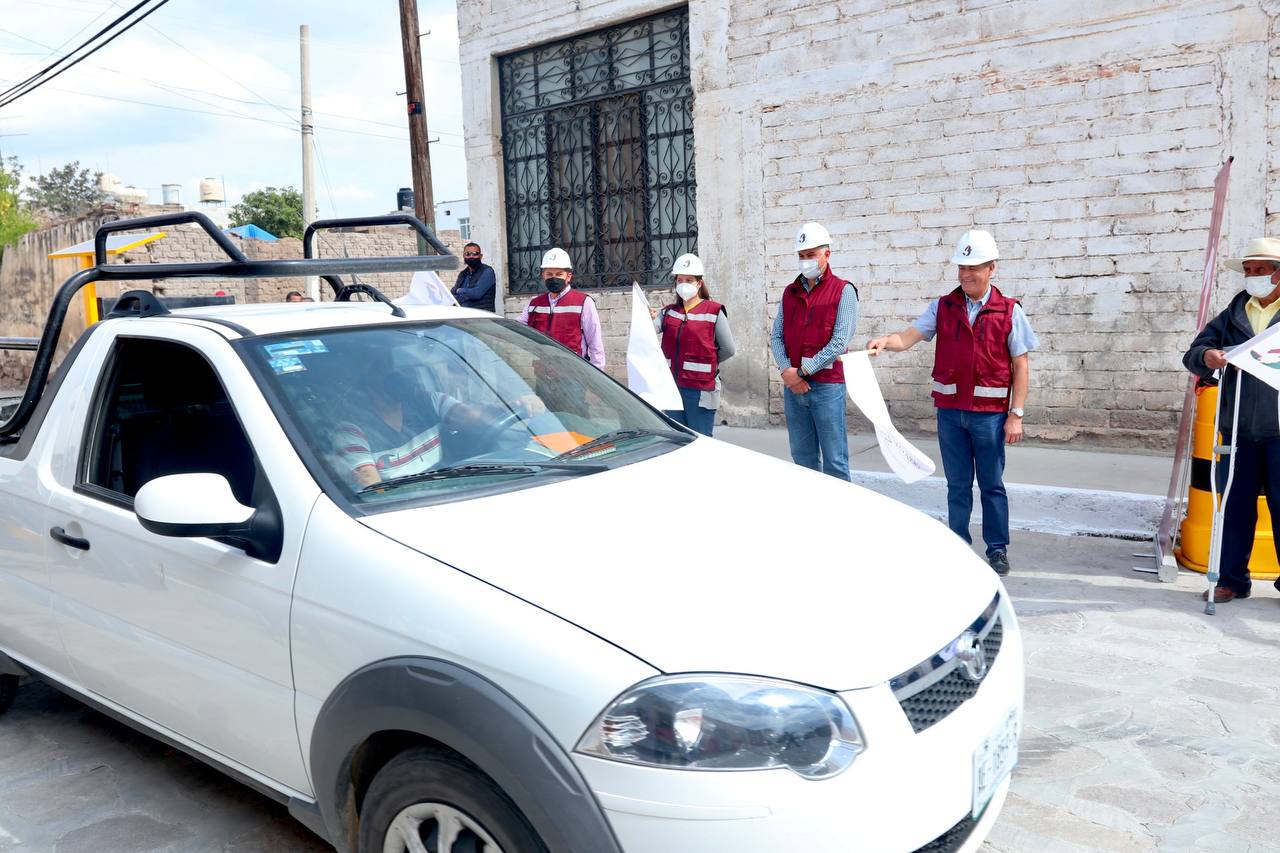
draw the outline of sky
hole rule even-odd
[[[117,174],[123,184],[148,189],[152,203],[161,202],[161,184],[181,183],[181,202],[195,205],[202,177],[224,179],[230,205],[244,193],[267,186],[301,186],[299,24],[310,26],[312,94],[317,151],[316,192],[320,217],[372,215],[394,210],[397,188],[412,186],[405,101],[398,5],[394,0],[220,0],[171,0],[167,5],[74,68],[0,111],[0,155],[18,155],[28,176],[77,160],[89,169]],[[461,86],[455,0],[418,0],[421,38],[429,135],[436,202],[467,197],[462,130]],[[0,90],[25,78],[97,31],[134,3],[117,0],[0,0]]]

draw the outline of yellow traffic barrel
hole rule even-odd
[[[1180,566],[1205,574],[1208,568],[1213,512],[1211,469],[1215,437],[1213,426],[1218,390],[1215,386],[1198,390],[1193,431],[1191,472],[1186,515],[1181,526],[1180,544],[1175,553]],[[1252,578],[1259,580],[1270,580],[1280,577],[1280,566],[1277,562],[1269,509],[1265,497],[1258,497],[1258,520],[1249,567]]]

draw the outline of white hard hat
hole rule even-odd
[[[970,230],[963,235],[957,244],[951,263],[964,266],[978,266],[999,258],[998,250],[993,237],[989,232],[982,230]]]
[[[676,259],[671,272],[673,276],[677,275],[704,276],[704,268],[702,263],[696,255],[690,253],[682,255]]]
[[[797,233],[795,240],[795,248],[797,252],[806,249],[831,245],[831,239],[830,234],[824,226],[815,222],[806,223]]]
[[[573,270],[572,263],[567,252],[560,248],[552,248],[544,254],[541,265],[542,269],[562,269]]]

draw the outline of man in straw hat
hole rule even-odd
[[[1280,531],[1280,422],[1277,390],[1254,377],[1235,370],[1231,379],[1222,384],[1220,406],[1223,413],[1233,412],[1238,385],[1241,390],[1238,428],[1235,438],[1236,456],[1232,486],[1224,514],[1219,585],[1214,590],[1214,602],[1221,603],[1250,596],[1251,583],[1248,565],[1255,538],[1258,497],[1265,491],[1269,498],[1273,529]],[[1227,365],[1226,350],[1249,340],[1280,320],[1280,238],[1251,239],[1244,257],[1225,260],[1225,267],[1244,274],[1244,289],[1199,333],[1182,360],[1188,370],[1207,380]],[[1225,458],[1218,467],[1218,492],[1224,491],[1228,466]],[[1231,444],[1231,419],[1228,415],[1220,423],[1224,444]],[[1280,555],[1280,536],[1275,540]]]

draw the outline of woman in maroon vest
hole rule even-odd
[[[735,348],[724,305],[711,300],[705,281],[703,265],[696,255],[686,254],[676,259],[672,272],[676,282],[677,301],[654,313],[656,326],[662,337],[662,347],[682,398],[683,409],[665,412],[673,419],[707,436],[712,435],[720,394],[719,365],[734,354]]]

